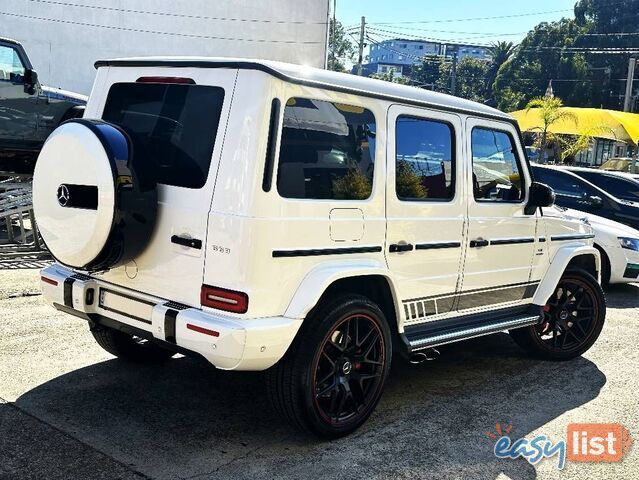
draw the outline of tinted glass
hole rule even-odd
[[[298,98],[288,100],[284,113],[277,179],[277,188],[280,195],[287,198],[332,199],[352,200],[369,198],[372,191],[375,149],[375,119],[372,113],[364,108],[323,101]]]
[[[586,172],[579,172],[579,175],[583,177],[590,182],[606,191],[615,197],[635,202],[639,201],[639,182],[620,178],[613,177],[608,175]]]
[[[453,138],[454,132],[450,124],[405,116],[400,116],[396,123],[396,191],[399,198],[405,200],[448,200],[454,197],[454,179]]]
[[[475,198],[482,201],[513,202],[521,201],[523,198],[521,169],[517,157],[515,144],[511,136],[505,132],[484,128],[473,128],[471,141],[473,164],[473,188]]]
[[[21,82],[24,75],[24,67],[18,55],[17,51],[13,48],[5,46],[0,46],[0,81],[4,81]]]
[[[112,85],[107,99],[103,115],[104,120],[122,127],[131,136],[136,163],[155,173],[157,182],[164,184],[190,188],[200,188],[206,183],[224,98],[224,90],[218,87],[176,84],[121,83]]]
[[[576,197],[580,198],[586,195],[598,195],[597,191],[582,181],[577,177],[572,175],[548,169],[533,167],[533,173],[536,181],[546,184],[552,188],[558,196],[565,196]]]

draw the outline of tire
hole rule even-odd
[[[392,355],[392,341],[390,329],[384,315],[378,306],[368,298],[358,295],[341,296],[315,309],[305,320],[300,331],[285,356],[273,367],[266,372],[267,391],[274,409],[291,423],[304,431],[326,438],[337,438],[353,432],[367,420],[380,400],[384,384],[389,372]]]
[[[135,363],[161,363],[173,357],[175,353],[169,350],[163,348],[153,343],[114,329],[100,326],[96,326],[91,329],[93,336],[98,344],[109,353],[123,360]]]
[[[604,324],[606,309],[604,293],[601,287],[593,276],[584,270],[578,269],[566,271],[560,280],[553,294],[544,307],[544,319],[542,324],[509,331],[515,342],[530,354],[539,358],[551,360],[567,360],[580,356],[592,346],[599,336]]]

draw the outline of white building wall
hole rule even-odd
[[[260,58],[323,67],[325,63],[329,0],[45,0],[1,0],[0,5],[0,36],[16,39],[23,44],[43,84],[89,94],[95,72],[93,64],[98,59],[130,56],[167,55],[188,55]]]

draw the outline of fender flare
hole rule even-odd
[[[577,256],[586,255],[591,255],[595,257],[596,267],[598,272],[597,281],[601,282],[601,261],[599,251],[592,245],[583,245],[581,246],[564,246],[557,251],[548,269],[533,298],[532,304],[544,306],[545,305],[557,286],[570,261]]]
[[[378,275],[386,278],[389,284],[396,314],[399,322],[400,312],[393,276],[384,263],[376,260],[359,260],[347,262],[333,262],[320,264],[306,275],[298,287],[285,312],[284,317],[303,319],[316,304],[329,286],[336,281],[342,279],[370,275]]]

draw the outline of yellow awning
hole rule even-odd
[[[590,108],[562,107],[562,110],[571,112],[576,119],[565,118],[556,122],[549,128],[550,132],[555,134],[580,135],[593,129],[597,129],[596,137],[636,144],[639,144],[639,114],[629,113],[619,111]],[[522,131],[539,132],[543,125],[538,109],[522,110],[510,113],[518,122]]]

